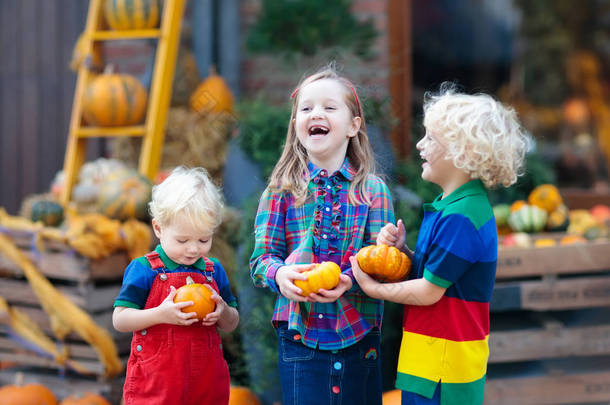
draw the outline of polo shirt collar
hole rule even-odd
[[[334,173],[340,173],[346,180],[351,181],[356,173],[356,171],[349,161],[350,160],[346,157],[338,171]],[[318,176],[322,174],[323,169],[317,166],[313,162],[308,162],[307,167],[310,175],[310,179],[313,179]],[[330,174],[326,173],[326,176],[330,177]]]
[[[205,270],[206,266],[205,262],[203,258],[199,258],[196,262],[189,266],[185,266],[177,263],[170,259],[164,251],[160,244],[156,246],[155,250],[158,254],[165,267],[171,271],[176,269],[181,266],[186,267],[194,267],[200,270]]]
[[[438,195],[432,203],[424,204],[424,208],[429,211],[440,211],[447,207],[450,204],[465,197],[480,194],[486,195],[486,190],[481,180],[479,179],[474,179],[460,186],[449,195],[442,199],[442,193]]]

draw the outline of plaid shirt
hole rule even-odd
[[[386,223],[395,221],[389,189],[381,179],[373,175],[368,176],[366,187],[372,205],[352,205],[348,199],[349,186],[356,172],[346,158],[340,169],[332,175],[310,163],[308,167],[310,179],[308,186],[308,198],[304,204],[297,207],[293,196],[287,192],[279,193],[266,190],[261,197],[255,224],[255,248],[250,260],[251,276],[256,286],[269,288],[278,294],[272,321],[275,328],[279,322],[288,321],[288,329],[295,329],[300,333],[302,342],[309,347],[330,350],[342,349],[355,343],[374,327],[381,327],[383,302],[366,296],[359,288],[352,273],[349,257],[356,254],[360,248],[375,243],[378,232]],[[318,263],[324,261],[333,261],[339,265],[343,274],[351,276],[354,286],[334,303],[301,303],[289,300],[280,294],[275,278],[276,271],[284,265]]]

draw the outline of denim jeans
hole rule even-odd
[[[309,348],[301,343],[298,334],[295,330],[287,330],[285,325],[278,328],[279,355],[278,361],[283,400],[281,405],[381,405],[381,373],[380,350],[380,331],[376,329],[371,330],[361,341],[345,349],[329,351]]]

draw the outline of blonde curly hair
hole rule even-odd
[[[445,160],[451,160],[456,168],[466,171],[473,179],[478,178],[489,188],[499,185],[507,187],[515,183],[518,177],[523,174],[525,154],[530,145],[530,137],[522,127],[514,109],[504,105],[486,94],[470,95],[456,92],[453,85],[444,84],[439,95],[426,94],[424,105],[424,125],[427,131],[432,131],[440,137],[446,149]]]
[[[163,226],[167,226],[173,223],[177,217],[184,217],[197,229],[203,232],[212,232],[221,224],[224,205],[220,190],[213,184],[206,169],[201,167],[189,168],[181,166],[175,168],[163,182],[152,188],[152,199],[149,203],[149,211],[153,220]]]

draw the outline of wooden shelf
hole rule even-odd
[[[82,138],[99,137],[141,136],[145,135],[146,131],[146,126],[130,126],[128,127],[83,127],[79,128],[76,132],[78,137]]]
[[[149,38],[159,38],[161,35],[161,31],[158,29],[149,29],[145,30],[133,30],[115,31],[111,30],[105,31],[97,31],[92,34],[92,39],[97,41],[114,40],[142,39]]]

